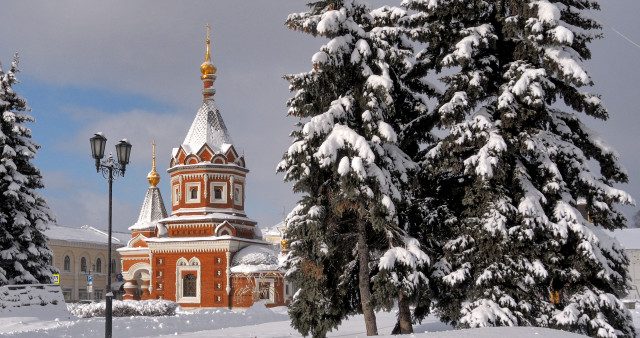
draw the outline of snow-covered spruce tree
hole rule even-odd
[[[441,289],[438,310],[442,319],[460,326],[535,325],[564,329],[593,336],[633,336],[635,332],[630,315],[619,299],[627,286],[627,258],[618,244],[601,230],[620,228],[627,222],[615,204],[631,204],[634,200],[626,193],[612,186],[627,181],[627,174],[618,162],[618,155],[580,121],[580,116],[605,120],[608,114],[597,95],[584,90],[593,83],[582,63],[591,56],[587,44],[600,36],[600,27],[585,11],[598,9],[598,3],[588,0],[540,1],[508,1],[404,0],[404,6],[417,12],[412,14],[413,38],[428,45],[416,57],[438,71],[449,67],[449,74],[443,78],[445,89],[437,109],[450,134],[430,150],[426,166],[444,187],[457,186],[460,198],[447,199],[447,208],[456,215],[443,248],[443,258],[436,263]],[[576,208],[578,198],[585,198],[593,224],[583,217]]]
[[[40,146],[31,140],[31,131],[23,123],[36,121],[27,113],[28,109],[24,99],[14,92],[12,86],[18,82],[16,76],[18,59],[16,55],[10,71],[5,73],[0,67],[0,111],[2,115],[0,122],[0,285],[52,283],[52,274],[58,272],[52,265],[52,253],[47,246],[44,231],[53,218],[44,198],[37,193],[36,189],[43,188],[41,173],[31,162]]]
[[[349,314],[364,313],[368,335],[377,334],[374,308],[389,306],[389,301],[404,293],[410,300],[428,282],[422,271],[429,261],[421,246],[398,221],[405,198],[411,170],[417,166],[398,145],[418,150],[417,139],[408,136],[399,138],[400,131],[426,109],[425,103],[408,88],[425,86],[419,80],[404,85],[402,77],[410,68],[411,47],[396,29],[375,25],[406,13],[388,8],[371,13],[368,7],[355,1],[322,1],[309,4],[310,11],[288,16],[287,25],[291,28],[330,39],[312,59],[314,69],[305,73],[286,76],[296,94],[288,103],[290,115],[303,119],[291,135],[295,139],[278,166],[278,172],[285,172],[285,181],[294,181],[294,191],[304,194],[298,205],[288,216],[286,237],[290,246],[286,263],[288,279],[295,281],[299,289],[290,308],[293,326],[301,333],[323,336]]]
[[[430,272],[430,257],[437,256],[438,246],[433,237],[434,212],[428,202],[432,198],[420,185],[420,173],[413,169],[409,185],[404,185],[403,198],[395,203],[399,226],[408,236],[401,247],[389,247],[378,262],[378,269],[374,287],[374,299],[378,307],[389,311],[396,300],[398,307],[398,320],[392,334],[413,334],[412,323],[421,321],[430,311],[433,294],[427,278]],[[439,121],[435,113],[429,112],[423,98],[438,96],[437,90],[426,78],[430,68],[406,58],[394,59],[389,60],[394,86],[392,94],[394,105],[394,113],[387,122],[397,130],[397,143],[401,150],[414,160],[422,158],[424,148],[434,143],[439,138],[431,132]],[[371,32],[384,38],[385,42],[404,51],[413,53],[413,45],[407,37],[410,32],[403,28],[404,21],[408,19],[406,10],[395,7],[384,6],[371,12],[375,28]],[[410,246],[414,253],[407,255],[406,251]]]

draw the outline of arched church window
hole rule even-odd
[[[80,267],[80,271],[83,272],[87,272],[87,262],[85,257],[83,257],[81,258]]]
[[[214,191],[214,198],[217,199],[222,199],[222,189],[220,188],[215,188]]]
[[[195,187],[190,190],[191,198],[192,199],[197,199],[198,197],[198,189],[199,188]]]
[[[70,258],[67,254],[64,259],[64,271],[70,271]]]
[[[96,262],[95,268],[97,273],[101,273],[102,271],[102,262],[100,258],[98,258],[97,257]]]
[[[186,274],[183,278],[183,297],[196,297],[196,277],[194,274],[188,273],[190,274]]]

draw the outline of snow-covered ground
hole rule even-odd
[[[177,312],[177,316],[157,317],[135,317],[113,318],[113,337],[166,337],[170,336],[191,337],[300,337],[299,333],[290,327],[289,318],[284,307],[268,309],[261,304],[256,305],[244,311],[235,311],[224,309]],[[33,317],[27,311],[0,318],[0,337],[98,337],[104,335],[104,318],[79,318],[63,312],[43,314]],[[454,330],[449,326],[441,323],[431,315],[421,324],[414,327],[416,332],[415,337],[442,337],[446,338],[467,337],[580,337],[576,334],[541,328],[526,327],[514,328],[491,328],[460,330]],[[343,322],[337,331],[328,333],[330,337],[361,337],[366,335],[362,315],[356,315]],[[389,336],[395,322],[395,313],[380,312],[376,315],[380,336]],[[640,328],[640,310],[632,310],[635,326]]]

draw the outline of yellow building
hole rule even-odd
[[[96,300],[103,300],[106,293],[107,265],[108,248],[107,243],[108,236],[106,231],[99,230],[87,225],[77,228],[55,225],[51,225],[45,233],[48,239],[48,245],[53,252],[54,266],[60,270],[60,286],[64,295],[65,301]],[[121,273],[121,259],[116,249],[125,246],[131,237],[129,233],[112,232],[112,287],[116,292],[122,283],[118,281],[117,275]],[[87,282],[90,275],[93,282]]]
[[[280,251],[282,239],[285,228],[284,221],[270,227],[262,229],[262,239],[274,245]]]

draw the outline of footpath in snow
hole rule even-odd
[[[150,317],[129,317],[113,318],[113,337],[167,337],[171,336],[190,337],[300,337],[299,333],[290,327],[289,317],[284,307],[268,309],[260,302],[245,311],[222,309],[191,311],[180,311],[174,316]],[[42,312],[24,311],[4,314],[0,321],[0,337],[99,337],[104,335],[104,318],[79,318],[61,310]],[[556,330],[532,327],[504,328],[490,328],[455,330],[431,316],[414,328],[416,332],[412,337],[442,337],[446,338],[469,337],[580,337],[580,335]],[[329,333],[328,337],[365,337],[364,321],[361,314],[345,320],[338,330]],[[396,320],[395,312],[378,312],[377,323],[381,337],[389,337]],[[632,310],[636,327],[640,325],[640,310]]]

